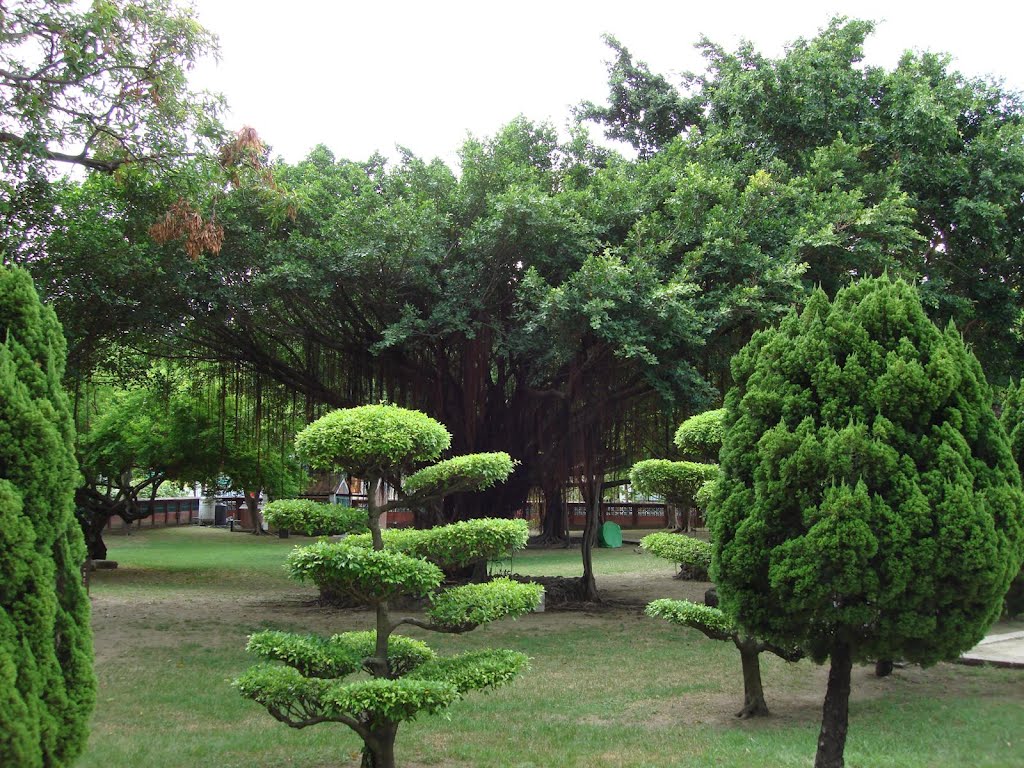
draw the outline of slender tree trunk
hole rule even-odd
[[[841,644],[834,648],[831,654],[831,663],[823,709],[821,729],[819,736],[814,768],[843,768],[844,762],[843,758],[848,727],[848,710],[851,685],[852,655],[849,646]]]
[[[737,639],[735,643],[740,653],[744,686],[744,707],[737,713],[737,717],[745,718],[768,715],[769,711],[765,701],[760,669],[758,644],[756,638],[748,637],[741,641]]]
[[[396,768],[394,746],[396,738],[398,723],[389,723],[373,729],[371,738],[364,741],[364,748],[362,752],[361,768]]]
[[[599,602],[600,598],[596,585],[596,580],[593,565],[593,549],[597,539],[598,524],[601,499],[601,479],[595,482],[591,481],[586,484],[590,487],[585,495],[586,509],[585,524],[582,545],[583,575],[581,579],[581,596],[583,600]]]
[[[375,657],[366,661],[374,677],[390,677],[390,670],[388,660],[388,631],[390,622],[389,611],[389,605],[387,600],[375,601],[376,623]],[[378,490],[382,489],[382,481],[378,478],[369,478],[369,482],[367,494],[368,514],[368,525],[370,529],[374,549],[381,552],[384,548],[380,524],[381,513]]]

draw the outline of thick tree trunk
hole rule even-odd
[[[89,560],[107,560],[107,549],[102,534],[108,518],[102,520],[91,519],[86,527],[85,534]]]
[[[843,758],[848,727],[848,710],[851,687],[852,653],[847,645],[838,645],[833,649],[825,699],[823,709],[821,729],[819,736],[814,768],[843,768],[844,762]]]
[[[389,724],[372,729],[370,738],[364,740],[364,747],[362,753],[361,768],[396,768],[394,746],[396,738],[398,723],[389,723]]]
[[[245,495],[245,503],[251,519],[253,523],[253,535],[261,535],[265,533],[262,528],[261,517],[259,510],[259,491],[252,493],[247,492]]]
[[[736,646],[740,652],[744,686],[744,707],[737,713],[737,717],[745,718],[768,715],[769,711],[765,701],[760,670],[758,644],[755,638],[748,637],[741,641],[737,639]]]
[[[542,490],[544,498],[544,514],[541,523],[541,543],[549,545],[559,543],[567,545],[569,541],[567,522],[562,494],[562,483],[560,481],[545,486]]]

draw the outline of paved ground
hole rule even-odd
[[[998,666],[1024,669],[1024,631],[1017,631],[1000,634],[993,634],[988,636],[972,650],[962,655],[960,662],[968,664],[990,664]]]

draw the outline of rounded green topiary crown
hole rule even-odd
[[[450,445],[451,436],[444,426],[421,412],[383,404],[333,411],[309,425],[297,435],[295,443],[299,455],[317,469],[341,468],[358,477],[369,478],[405,472],[417,464],[434,460]]]

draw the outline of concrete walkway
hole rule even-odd
[[[1024,669],[1024,630],[999,634],[993,634],[986,637],[974,648],[961,656],[960,662],[973,665],[988,664],[995,666]]]

